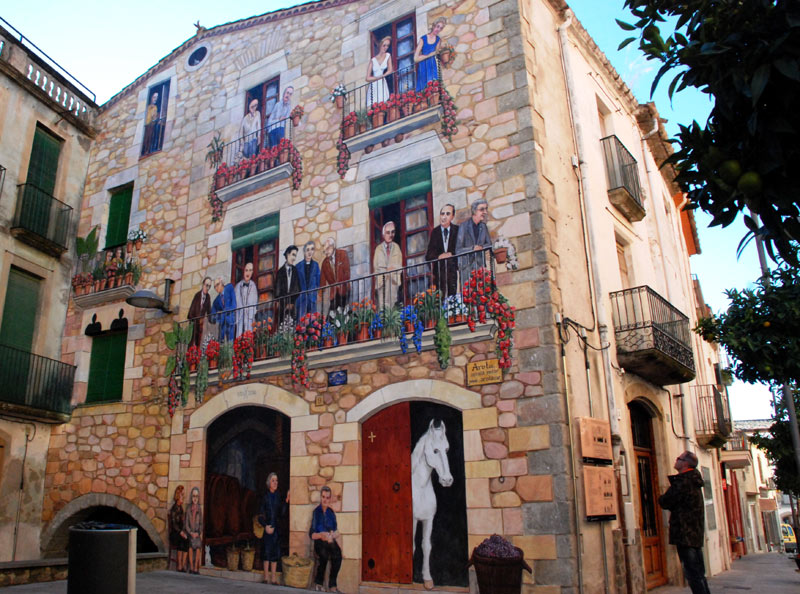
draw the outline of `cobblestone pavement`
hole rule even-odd
[[[708,579],[711,594],[742,594],[748,591],[752,591],[759,594],[798,594],[800,590],[800,573],[795,571],[797,567],[792,559],[787,555],[779,553],[764,553],[747,555],[733,562],[731,570],[719,574]],[[652,590],[650,594],[685,594],[691,591],[687,587],[666,586]]]

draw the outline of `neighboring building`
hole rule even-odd
[[[96,133],[94,95],[4,20],[0,28],[0,359],[0,507],[0,562],[38,558],[45,473],[53,469],[46,465],[51,432],[69,421],[75,368],[72,356],[62,356],[62,342],[75,251],[74,242],[89,157],[89,146]]]
[[[639,592],[682,576],[657,500],[675,458],[685,449],[697,451],[706,484],[708,568],[712,574],[730,566],[718,451],[731,429],[717,351],[690,332],[704,303],[688,259],[699,251],[696,230],[670,168],[658,167],[671,149],[654,105],[640,105],[561,0],[399,3],[362,0],[323,0],[199,31],[100,108],[80,214],[80,236],[98,224],[105,285],[79,286],[70,301],[62,353],[77,364],[74,418],[50,436],[41,546],[43,556],[62,556],[68,525],[86,518],[134,521],[140,528],[140,551],[167,551],[167,512],[177,485],[200,488],[206,512],[205,538],[215,564],[224,565],[225,547],[251,538],[252,516],[271,470],[291,492],[290,512],[279,526],[284,550],[308,554],[310,517],[323,485],[331,486],[343,541],[342,589],[427,580],[442,589],[468,586],[467,559],[474,546],[495,532],[522,548],[534,575],[525,574],[526,591]],[[474,333],[453,317],[449,367],[441,369],[431,328],[405,355],[396,339],[374,338],[366,327],[339,333],[337,346],[307,353],[310,388],[293,381],[289,359],[269,356],[294,344],[294,330],[278,324],[293,312],[328,312],[343,303],[409,304],[438,278],[441,292],[459,294],[470,270],[484,264],[494,271],[498,289],[517,310],[511,365],[500,378],[492,373],[496,327],[476,321]],[[170,355],[164,335],[196,313],[203,318],[191,340],[257,331],[255,360],[247,378],[221,383],[215,369],[203,397],[175,405],[175,383],[164,376]],[[439,214],[453,205],[466,250],[485,241],[470,219],[470,207],[479,197],[488,200],[490,240],[506,239],[514,255],[503,264],[493,250],[460,256],[456,284],[445,267],[424,264],[430,235],[437,239]],[[205,316],[204,277],[221,278],[242,308],[232,315]],[[436,520],[415,525],[426,496],[413,489],[412,473],[435,467]],[[453,47],[452,57],[414,65],[414,48],[429,30]],[[295,274],[306,292],[299,295],[284,267],[284,251],[298,245]],[[387,62],[374,59],[388,36],[393,74],[367,82]],[[431,445],[426,468],[414,445],[441,440],[443,423],[448,444]],[[330,238],[339,250],[330,269],[321,252]],[[132,295],[136,287],[162,291],[167,299]],[[122,245],[139,230],[148,236],[141,247]],[[314,264],[301,264],[307,243],[315,245]],[[295,123],[291,110],[300,104],[305,112]],[[422,568],[430,541],[430,575]],[[337,84],[347,87],[338,105]],[[346,290],[324,289],[326,280]]]
[[[763,451],[751,443],[749,438],[757,432],[764,433],[768,432],[773,422],[769,419],[734,421],[735,434],[721,452],[729,513],[728,521],[731,538],[731,554],[737,557],[746,554],[776,550],[780,550],[780,492],[776,490],[773,470]]]

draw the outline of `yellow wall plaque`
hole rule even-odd
[[[502,372],[500,368],[498,359],[488,359],[486,360],[468,363],[466,367],[467,375],[467,386],[471,386],[502,382]]]

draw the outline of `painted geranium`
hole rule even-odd
[[[254,357],[254,340],[252,331],[246,331],[234,340],[234,344],[233,373],[234,379],[249,379]]]
[[[465,282],[462,290],[463,302],[469,306],[472,312],[468,320],[470,330],[474,332],[476,325],[476,316],[480,323],[485,323],[488,317],[494,319],[497,326],[496,338],[496,349],[499,359],[499,366],[503,369],[508,369],[511,365],[511,357],[510,352],[513,345],[512,333],[515,326],[515,310],[504,296],[497,291],[495,280],[490,270],[483,267],[472,271],[469,279]]]
[[[310,347],[316,346],[320,341],[323,331],[323,326],[320,314],[315,312],[304,314],[295,327],[294,349],[292,355],[292,380],[293,384],[299,384],[310,389],[310,383],[308,374],[306,350]]]

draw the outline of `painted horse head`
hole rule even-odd
[[[431,467],[436,470],[440,484],[444,487],[450,487],[454,481],[449,467],[449,463],[447,455],[449,448],[449,444],[446,435],[446,428],[443,421],[438,421],[439,425],[437,427],[437,420],[432,419],[429,425],[424,447],[424,457],[427,464]]]

